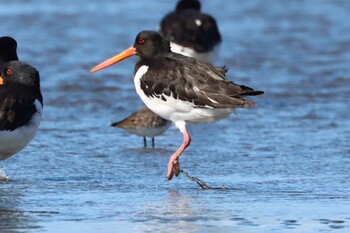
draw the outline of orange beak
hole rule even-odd
[[[125,59],[131,56],[136,55],[136,48],[135,48],[132,46],[117,55],[105,61],[94,67],[89,71],[94,72],[95,72],[103,69],[108,67]]]
[[[3,79],[0,75],[0,85],[4,84],[3,83]]]

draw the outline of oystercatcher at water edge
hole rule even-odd
[[[134,75],[134,82],[136,90],[139,95],[148,108],[163,118],[174,122],[176,126],[182,132],[184,141],[175,153],[170,157],[167,175],[168,179],[172,179],[173,175],[178,176],[180,171],[179,160],[180,155],[189,145],[191,141],[191,137],[186,129],[186,123],[191,123],[210,122],[225,118],[237,108],[241,108],[255,106],[255,103],[242,98],[246,96],[263,94],[263,91],[255,91],[251,88],[243,85],[238,85],[230,81],[225,78],[226,69],[218,68],[208,63],[205,63],[190,57],[171,52],[169,41],[156,32],[152,31],[142,31],[137,36],[133,45],[124,51],[100,64],[91,69],[92,72],[98,71],[134,55],[138,55],[140,58],[135,66]]]
[[[112,123],[111,126],[121,128],[128,132],[139,136],[143,136],[144,143],[144,147],[147,147],[146,137],[152,137],[152,147],[154,147],[154,137],[162,134],[171,126],[171,121],[166,120],[162,118],[153,112],[147,107],[144,107],[133,113],[128,117],[118,122]]]
[[[38,71],[30,65],[20,61],[11,61],[3,65],[0,80],[0,160],[6,159],[20,151],[33,139],[40,124],[43,105],[43,100],[40,88],[40,79]]]
[[[209,15],[201,12],[201,4],[199,0],[180,0],[177,4],[175,11],[169,13],[161,20],[160,27],[160,33],[171,42],[171,51],[199,59],[203,61],[212,62],[215,60],[218,55],[221,41],[221,36],[215,19]]]
[[[6,36],[2,37],[0,37],[0,70],[7,62],[11,61],[18,60],[17,51],[17,42],[13,38]]]

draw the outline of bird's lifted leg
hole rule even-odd
[[[148,147],[147,146],[147,143],[145,135],[143,138],[144,144],[144,148]]]
[[[171,180],[175,173],[175,176],[178,176],[180,172],[179,158],[183,151],[190,145],[191,139],[191,138],[185,127],[183,125],[183,128],[179,127],[181,132],[183,133],[183,136],[184,140],[182,144],[174,154],[170,157],[168,165],[168,169],[167,176],[168,180]]]

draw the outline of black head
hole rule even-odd
[[[3,80],[3,84],[6,85],[10,85],[12,84],[25,86],[36,89],[40,89],[40,78],[39,73],[35,68],[28,64],[20,61],[12,61],[5,64],[2,70],[1,76]]]
[[[137,55],[138,55],[142,58],[154,58],[158,56],[162,56],[162,55],[171,51],[170,48],[170,41],[164,38],[158,33],[154,31],[150,31],[146,30],[139,33],[136,38],[135,41],[134,45],[133,45],[136,50]]]
[[[133,45],[127,49],[120,53],[112,57],[92,68],[90,72],[95,72],[103,69],[119,62],[125,59],[134,55],[138,55],[143,61],[148,60],[152,60],[156,59],[161,58],[171,51],[170,48],[170,43],[167,39],[163,38],[160,34],[154,31],[141,31],[137,36]]]
[[[176,11],[187,10],[185,9],[190,9],[198,11],[200,11],[201,7],[201,4],[199,0],[181,0],[177,3],[176,10]]]
[[[13,38],[6,36],[4,37],[0,37],[0,65],[3,65],[9,61],[18,60],[17,53],[17,42]]]

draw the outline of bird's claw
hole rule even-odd
[[[170,159],[168,166],[168,171],[167,176],[168,180],[171,180],[175,174],[176,178],[180,173],[180,168],[179,161],[178,159],[174,160]]]

